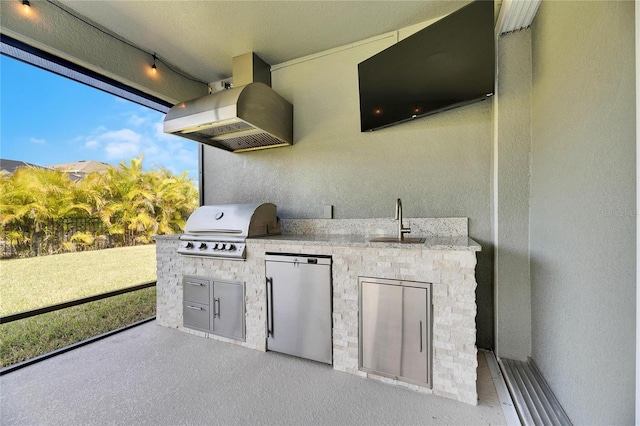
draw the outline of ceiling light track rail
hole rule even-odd
[[[163,113],[167,112],[173,105],[163,100],[136,89],[74,63],[12,38],[4,34],[0,34],[0,53],[29,64],[98,89],[103,91]]]
[[[134,44],[125,39],[118,36],[104,29],[79,15],[76,14],[52,0],[45,0],[51,5],[57,8],[72,17],[95,29],[103,34],[152,57],[153,59],[153,64],[152,69],[156,69],[156,62],[161,63],[168,69],[174,73],[186,79],[203,84],[209,88],[209,83],[195,78],[189,75],[158,57],[157,53],[149,51]]]

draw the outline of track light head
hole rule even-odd
[[[157,58],[155,54],[152,55],[153,59],[153,63],[151,67],[151,70],[153,74],[155,74],[157,73],[156,60]]]

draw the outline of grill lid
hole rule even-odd
[[[201,206],[193,212],[187,221],[184,234],[180,239],[193,239],[197,237],[233,239],[242,239],[252,237],[276,234],[280,234],[280,224],[277,214],[276,206],[270,202],[261,204],[241,204],[209,205]]]

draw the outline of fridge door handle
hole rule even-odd
[[[273,278],[267,276],[266,280],[267,290],[267,335],[273,337]]]
[[[424,352],[423,351],[423,326],[422,319],[419,323],[420,342],[420,353]]]

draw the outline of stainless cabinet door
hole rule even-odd
[[[244,308],[243,285],[239,283],[238,284],[221,282],[215,281],[213,287],[213,303],[211,307],[213,314],[213,333],[231,338],[240,339],[244,339]]]
[[[362,367],[371,370],[395,376],[399,376],[401,372],[401,356],[403,317],[402,313],[403,295],[403,288],[399,286],[363,282],[361,288],[362,318],[361,340],[362,354]]]
[[[267,286],[269,309],[267,346],[268,350],[280,352],[321,362],[332,364],[331,267],[327,265],[288,262],[266,261]]]
[[[427,290],[423,288],[407,287],[403,287],[403,302],[401,366],[400,376],[415,381],[423,383],[428,383],[428,377],[427,373],[429,346],[427,336],[428,336],[427,329],[428,324],[427,317]]]

